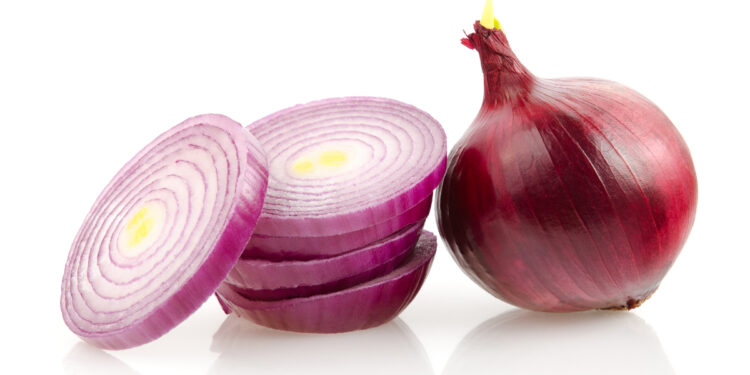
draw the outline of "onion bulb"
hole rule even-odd
[[[686,242],[696,213],[697,179],[689,150],[676,128],[659,108],[643,96],[618,83],[597,79],[542,79],[531,74],[518,60],[494,17],[485,15],[462,43],[479,52],[484,78],[484,99],[479,114],[449,155],[448,169],[437,195],[439,230],[457,262],[474,281],[500,299],[523,308],[542,311],[570,311],[594,309],[630,309],[639,305],[654,292]]]

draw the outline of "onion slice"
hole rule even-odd
[[[354,287],[327,294],[321,294],[305,298],[297,298],[278,301],[263,301],[251,300],[242,296],[229,284],[225,282],[219,286],[217,296],[235,313],[258,324],[272,328],[302,332],[327,333],[344,332],[373,327],[389,321],[395,317],[410,303],[421,287],[436,251],[436,237],[428,231],[423,231],[410,258],[393,272]]]
[[[248,126],[267,151],[270,172],[268,193],[255,233],[268,236],[306,237],[334,235],[358,230],[397,216],[431,195],[443,177],[446,165],[446,136],[440,124],[428,114],[413,106],[390,99],[366,97],[348,97],[322,100],[286,109],[266,117]]]
[[[250,299],[263,300],[276,300],[308,296],[321,293],[328,293],[353,286],[390,272],[399,265],[409,256],[417,241],[424,221],[411,225],[392,235],[362,248],[336,257],[306,261],[275,261],[241,259],[230,272],[224,281],[237,287],[240,294]]]
[[[91,344],[108,349],[121,349],[136,346],[156,339],[181,322],[208,299],[239,258],[252,233],[261,211],[267,184],[267,164],[260,143],[238,123],[222,115],[201,115],[187,120],[164,133],[144,148],[119,171],[105,188],[86,217],[71,247],[63,278],[61,304],[64,321],[72,331]]]
[[[425,220],[429,214],[432,202],[432,194],[413,207],[399,215],[383,222],[356,231],[327,236],[301,237],[279,237],[254,234],[250,240],[242,257],[248,259],[283,260],[306,260],[332,257],[353,251],[385,237],[389,236],[402,229],[415,223]]]

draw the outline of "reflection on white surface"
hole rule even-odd
[[[461,342],[450,358],[443,375],[463,375],[497,373],[520,374],[628,374],[675,374],[654,331],[639,317],[633,313],[600,311],[580,313],[549,314],[515,310],[499,315],[482,323],[471,331]]]
[[[286,374],[311,374],[324,373],[330,375],[341,374],[352,375],[379,374],[433,374],[431,365],[421,344],[406,324],[398,319],[376,328],[340,334],[305,334],[274,330],[258,326],[252,323],[230,315],[215,335],[211,349],[220,354],[210,370],[209,374],[269,374],[273,373]]]
[[[105,374],[108,375],[137,375],[138,373],[122,362],[109,354],[95,347],[79,341],[71,350],[63,360],[63,365],[65,374],[88,375],[86,374],[99,375]]]

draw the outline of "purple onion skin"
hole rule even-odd
[[[630,309],[636,307],[653,293],[680,252],[694,221],[697,201],[697,179],[688,147],[669,119],[650,101],[627,87],[608,81],[593,79],[540,79],[533,76],[515,57],[502,30],[487,30],[477,22],[474,31],[463,43],[479,52],[484,74],[485,96],[479,115],[450,154],[446,176],[438,190],[437,200],[439,229],[455,260],[472,279],[493,295],[507,302],[526,309],[554,312],[600,309]]]
[[[289,299],[278,301],[259,301],[246,298],[239,294],[230,284],[222,283],[217,290],[217,297],[238,316],[270,328],[300,332],[319,333],[337,333],[369,328],[383,324],[395,318],[413,299],[420,289],[427,275],[436,250],[436,237],[430,232],[422,231],[422,235],[410,257],[401,265],[390,273],[356,286],[332,293],[315,295],[310,297]]]
[[[303,261],[284,261],[276,262],[261,260],[240,260],[228,275],[224,282],[235,286],[238,292],[249,299],[260,300],[277,300],[310,296],[316,294],[329,293],[347,288],[367,281],[390,272],[400,265],[411,253],[421,233],[424,221],[410,225],[394,234],[372,244],[343,255],[323,259]]]
[[[303,285],[295,287],[272,289],[252,289],[235,287],[235,291],[246,298],[254,300],[271,301],[275,301],[294,298],[309,297],[318,294],[324,294],[331,293],[351,287],[368,281],[391,271],[404,261],[410,254],[406,252],[365,271],[341,279],[333,280],[323,284],[309,285]]]
[[[405,227],[426,219],[431,209],[433,194],[429,196],[402,213],[389,219],[365,228],[354,231],[331,235],[312,237],[286,237],[268,236],[260,234],[254,234],[248,243],[242,257],[246,259],[260,259],[276,261],[295,260],[309,260],[329,258],[348,253],[391,235]]]

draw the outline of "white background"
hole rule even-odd
[[[517,55],[538,77],[591,76],[620,81],[652,99],[670,116],[691,148],[699,179],[699,208],[693,231],[677,262],[651,300],[631,313],[537,314],[520,311],[488,295],[461,273],[442,244],[422,292],[396,321],[376,329],[340,335],[302,335],[269,330],[224,316],[212,300],[164,338],[134,349],[106,353],[83,343],[64,326],[58,306],[60,282],[68,249],[82,219],[106,182],[135,152],[160,133],[191,115],[218,111],[245,124],[284,107],[326,97],[360,95],[393,97],[427,110],[444,125],[452,146],[477,113],[483,92],[478,55],[458,42],[481,14],[483,0],[459,1],[414,0],[318,1],[157,2],[8,1],[0,3],[0,173],[1,329],[0,373],[74,374],[339,373],[473,374],[478,373],[714,374],[749,373],[748,273],[749,255],[748,143],[750,139],[747,11],[740,8],[742,1],[542,1],[496,1],[495,10]],[[434,217],[428,220],[428,228],[435,229]]]

